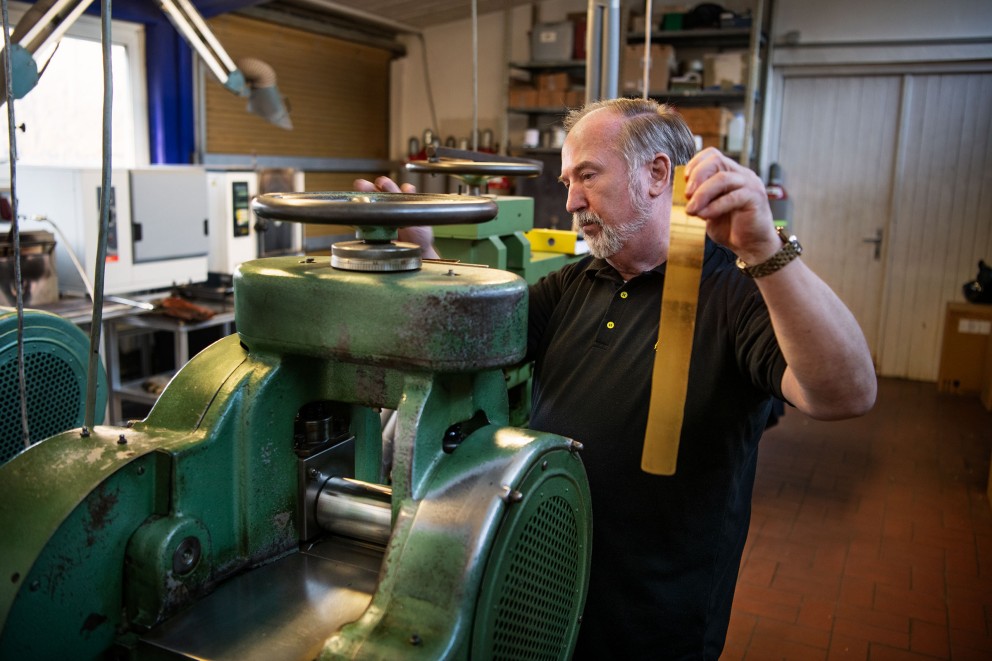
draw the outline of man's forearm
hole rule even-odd
[[[861,415],[873,407],[877,386],[877,380],[870,352],[863,334],[854,316],[830,288],[799,259],[779,271],[756,281],[768,307],[775,333],[788,365],[783,381],[783,393],[790,402],[805,413],[817,419],[839,419]]]

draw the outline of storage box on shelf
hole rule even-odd
[[[675,52],[673,46],[651,43],[648,61],[648,94],[663,94],[668,90],[670,74],[675,68]],[[624,49],[621,71],[621,90],[623,94],[642,94],[644,90],[645,44],[627,44]]]
[[[734,115],[728,109],[720,107],[697,108],[693,107],[677,107],[678,111],[686,122],[693,134],[701,136],[703,149],[711,146],[722,150],[727,148],[727,140]]]
[[[575,32],[575,26],[570,20],[552,23],[542,23],[535,25],[531,33],[531,59],[535,62],[559,62],[571,60],[574,54]]]
[[[511,82],[508,93],[508,102],[510,110],[516,112],[547,111],[563,112],[564,109],[581,105],[584,99],[584,89],[566,72],[546,72],[533,74],[533,83]]]
[[[539,23],[533,26],[530,35],[530,59],[525,62],[509,63],[510,73],[508,84],[508,110],[512,112],[536,115],[544,114],[563,113],[566,108],[580,105],[584,99],[585,58],[584,27],[585,23],[584,14],[573,14],[563,21]],[[537,123],[532,119],[529,124]]]
[[[704,65],[702,79],[703,89],[731,89],[737,87],[746,87],[748,80],[749,57],[747,51],[731,51],[719,53],[708,53],[704,55],[703,60]]]
[[[739,14],[725,12],[705,26],[696,25],[691,12],[683,14],[665,9],[646,20],[642,12],[631,14],[621,73],[621,93],[632,96],[643,94],[643,56],[646,31],[650,32],[651,49],[648,96],[673,105],[681,112],[697,108],[714,113],[720,117],[718,129],[689,125],[695,134],[702,136],[704,146],[716,146],[740,158],[741,162],[754,167],[755,145],[760,142],[761,94],[764,76],[762,64],[766,41],[762,31],[764,0],[755,0],[753,10]],[[666,53],[659,57],[657,49],[671,49],[671,57]],[[674,69],[670,57],[676,62]],[[752,72],[751,65],[758,67]]]

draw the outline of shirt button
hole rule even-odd
[[[629,298],[628,297],[628,292],[624,291],[620,293],[620,297],[623,299]]]
[[[609,321],[606,325],[608,329],[612,329],[616,326],[615,325],[613,321]]]

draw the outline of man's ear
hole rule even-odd
[[[662,194],[666,189],[670,188],[670,181],[672,173],[672,166],[671,161],[668,155],[658,152],[650,164],[650,181],[648,193],[652,196],[657,196]]]

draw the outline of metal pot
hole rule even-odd
[[[23,302],[25,306],[37,306],[58,302],[59,292],[54,252],[56,242],[53,234],[45,231],[20,232],[21,263],[21,276],[23,288]],[[15,257],[12,236],[5,232],[0,238],[0,304],[12,306],[16,305]]]

